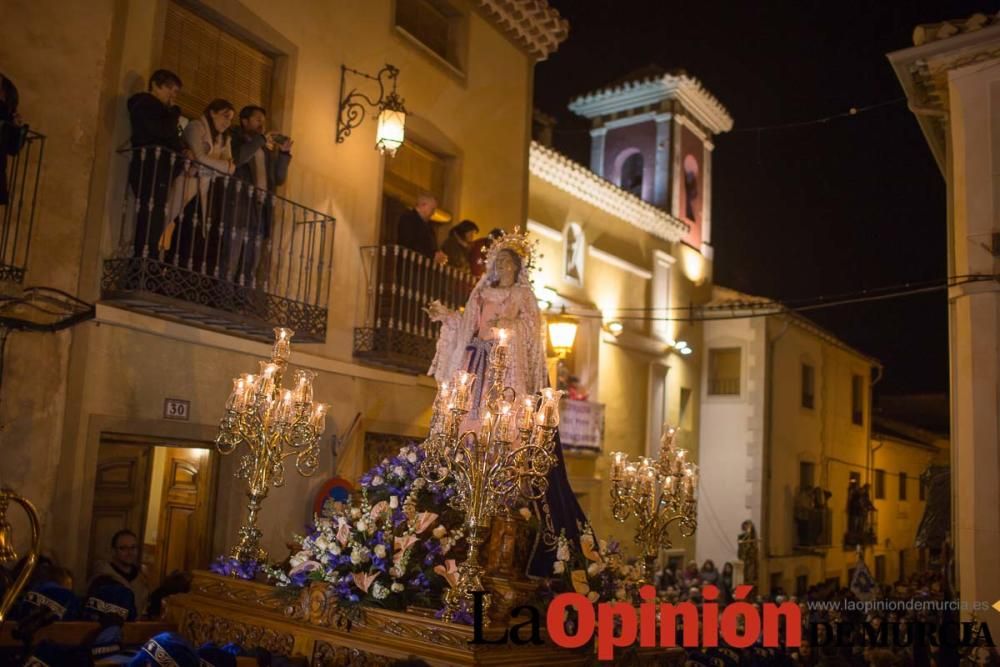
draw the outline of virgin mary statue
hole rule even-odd
[[[495,332],[502,328],[511,332],[509,365],[503,385],[514,389],[518,397],[535,394],[548,385],[543,320],[528,278],[533,265],[535,246],[525,235],[515,232],[496,239],[487,254],[485,272],[472,291],[463,311],[451,311],[435,301],[427,308],[431,318],[442,323],[435,357],[428,372],[440,383],[450,380],[456,371],[465,370],[476,375],[470,419],[477,420],[483,399],[483,388],[491,386],[493,381],[488,372],[490,354],[496,342]],[[534,506],[540,525],[528,569],[528,575],[546,577],[552,575],[557,537],[562,533],[569,539],[577,542],[587,520],[571,489],[566,473],[563,454],[557,430],[555,451],[559,462],[549,471],[547,492]]]

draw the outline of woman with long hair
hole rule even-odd
[[[220,181],[224,176],[233,174],[235,170],[228,131],[235,114],[235,107],[226,99],[214,99],[205,109],[202,115],[188,123],[183,134],[184,141],[193,153],[196,163],[190,165],[174,179],[167,208],[167,223],[159,241],[159,249],[168,255],[167,261],[175,260],[178,254],[180,266],[210,273],[217,260],[218,240],[222,231],[221,206],[210,206],[210,196],[221,197],[225,193]],[[199,207],[192,213],[194,221],[184,211],[195,197],[199,196]],[[173,237],[178,228],[180,230],[176,245]]]

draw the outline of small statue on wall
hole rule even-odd
[[[755,527],[752,521],[748,519],[741,524],[741,532],[738,538],[738,558],[743,564],[743,583],[756,587],[758,583],[758,540]]]

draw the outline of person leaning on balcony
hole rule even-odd
[[[231,147],[236,167],[235,175],[253,187],[237,197],[234,223],[239,233],[237,242],[233,243],[229,234],[223,239],[229,245],[224,251],[227,278],[232,280],[238,266],[247,286],[251,284],[262,255],[262,248],[269,238],[274,215],[274,204],[265,194],[272,193],[286,181],[291,157],[292,140],[273,131],[268,131],[266,112],[263,107],[250,105],[242,108],[239,115],[240,124],[231,130]],[[244,231],[248,233],[244,250],[241,236]],[[244,260],[240,264],[241,251]]]
[[[141,92],[131,96],[127,103],[131,127],[130,143],[133,150],[129,174],[130,187],[138,201],[134,247],[135,256],[156,255],[158,241],[162,232],[170,182],[181,167],[179,160],[182,154],[193,157],[182,142],[179,126],[180,110],[176,103],[177,96],[182,87],[181,79],[173,72],[161,69],[154,71],[149,80],[147,92]],[[136,150],[149,147],[165,148],[157,159],[152,151],[143,152]]]
[[[479,231],[478,225],[470,220],[463,220],[450,230],[447,238],[442,245],[442,250],[447,258],[447,266],[464,271],[470,271],[469,254],[470,247]]]
[[[193,258],[192,266],[200,270],[202,261],[213,259],[217,256],[218,233],[208,239],[209,193],[214,181],[218,178],[235,173],[235,165],[232,158],[230,138],[227,132],[235,114],[235,108],[229,101],[218,98],[209,103],[202,115],[188,123],[183,134],[185,143],[193,153],[196,164],[189,164],[173,181],[167,211],[167,224],[159,240],[158,248],[163,251],[179,252],[183,262]],[[195,212],[201,214],[198,224],[185,225],[179,236],[179,247],[173,248],[173,235],[179,223],[185,219],[184,210],[197,194],[200,206]],[[216,219],[212,226],[217,232],[221,223]],[[220,207],[213,206],[213,215],[219,217],[215,209]]]
[[[503,229],[495,228],[486,236],[475,240],[469,245],[468,258],[471,273],[475,278],[479,278],[485,271],[486,259],[486,254],[493,242],[504,235]]]
[[[418,196],[414,207],[401,215],[397,222],[397,231],[396,238],[399,245],[410,249],[438,264],[446,264],[447,256],[438,247],[435,233],[430,219],[437,206],[437,199],[431,193],[422,193]]]
[[[0,205],[7,205],[9,200],[7,170],[7,157],[17,155],[24,143],[27,132],[27,128],[17,111],[19,100],[18,91],[11,80],[0,73]]]

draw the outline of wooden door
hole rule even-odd
[[[126,528],[141,536],[144,532],[151,468],[152,448],[103,442],[100,447],[95,478],[95,487],[88,560],[88,567],[91,572],[96,560],[109,560],[111,554],[110,540],[117,531]]]
[[[213,496],[214,466],[213,453],[208,449],[180,448],[165,448],[162,495],[158,527],[158,562],[155,574],[158,581],[176,570],[189,571],[198,568],[205,568],[209,564],[211,544],[211,500]]]

